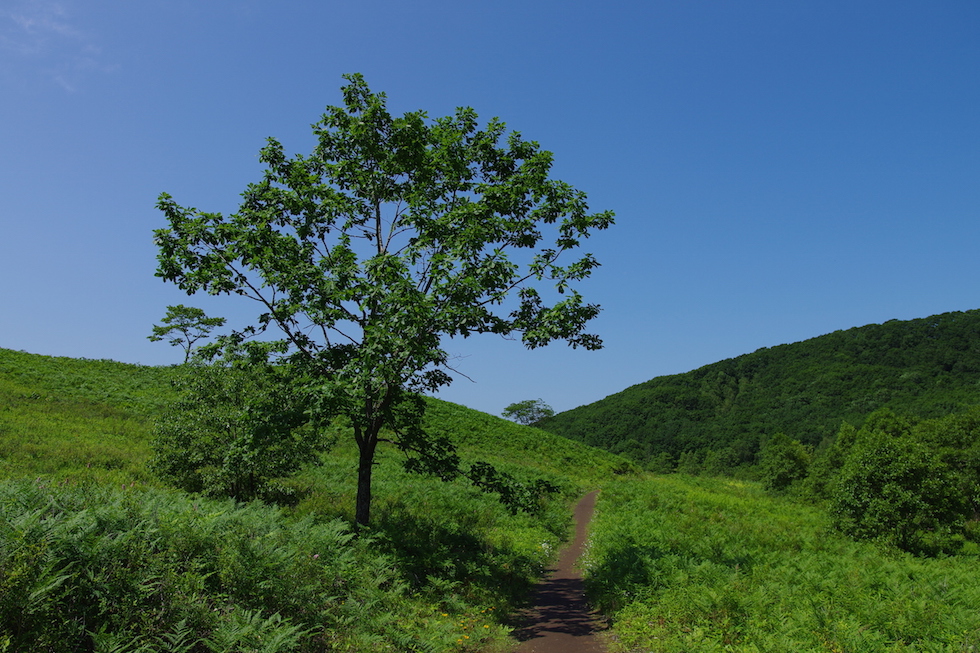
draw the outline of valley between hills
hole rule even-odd
[[[436,399],[425,398],[425,434],[452,442],[461,469],[495,471],[480,484],[465,474],[444,478],[404,468],[405,454],[391,448],[378,454],[371,526],[357,533],[353,521],[357,450],[344,423],[299,427],[288,436],[315,453],[288,475],[261,477],[261,490],[246,500],[220,495],[221,459],[236,469],[288,454],[281,441],[260,449],[249,415],[254,404],[216,401],[201,413],[183,411],[214,432],[185,478],[160,471],[159,433],[182,398],[184,366],[149,367],[0,350],[0,651],[198,652],[233,651],[514,651],[533,588],[571,535],[571,509],[585,493],[600,490],[580,567],[590,606],[607,627],[600,640],[611,653],[655,651],[967,651],[980,647],[980,580],[975,572],[980,533],[980,310],[851,329],[730,359],[681,375],[661,377],[528,427]],[[226,433],[246,434],[230,444]]]

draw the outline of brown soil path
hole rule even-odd
[[[521,643],[514,653],[603,653],[605,649],[596,636],[604,628],[596,614],[591,611],[586,601],[581,573],[574,568],[575,563],[584,551],[587,529],[593,513],[598,491],[585,496],[577,505],[575,511],[576,534],[573,542],[561,552],[557,566],[551,572],[547,579],[539,583],[533,602],[533,607],[524,614],[521,627],[512,634]]]

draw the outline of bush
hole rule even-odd
[[[781,433],[777,433],[767,443],[761,453],[761,479],[763,486],[767,491],[779,493],[787,491],[793,484],[806,477],[810,461],[810,453],[801,443]]]
[[[178,383],[183,392],[181,397],[157,423],[154,456],[150,467],[161,477],[182,489],[215,497],[232,497],[237,499],[274,498],[277,488],[272,481],[294,473],[306,464],[315,462],[323,446],[322,438],[309,423],[300,394],[288,385],[284,371],[273,367],[246,370],[215,365],[191,367]]]
[[[841,531],[858,539],[881,540],[910,552],[923,553],[936,553],[955,545],[953,535],[962,533],[967,511],[967,505],[949,469],[924,447],[909,436],[895,436],[880,430],[862,430],[832,490],[831,513],[835,526]]]
[[[925,421],[918,425],[915,432],[920,441],[929,446],[956,477],[959,491],[971,504],[971,511],[975,514],[980,514],[980,406],[963,413],[950,415],[939,419]]]

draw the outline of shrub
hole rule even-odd
[[[777,493],[786,491],[796,482],[806,477],[810,461],[810,453],[801,443],[781,433],[777,433],[767,443],[761,453],[761,469],[763,487],[768,491]]]
[[[204,493],[213,497],[231,497],[241,500],[268,498],[277,488],[271,481],[297,472],[303,465],[315,462],[322,447],[322,439],[308,422],[301,394],[292,390],[285,381],[285,372],[275,368],[243,370],[214,365],[192,367],[178,382],[183,392],[181,397],[157,423],[152,469],[163,478],[184,490]]]
[[[908,551],[920,553],[934,553],[953,545],[952,535],[962,532],[968,507],[949,469],[923,446],[908,436],[895,436],[880,430],[862,430],[833,488],[831,510],[835,527],[854,538],[881,540]]]

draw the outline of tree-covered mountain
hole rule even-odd
[[[707,473],[757,463],[761,444],[767,437],[781,432],[800,442],[814,446],[836,433],[843,421],[858,424],[875,409],[886,407],[900,414],[911,414],[922,418],[939,417],[980,403],[980,309],[905,321],[894,320],[835,332],[797,343],[781,345],[712,364],[687,373],[655,378],[591,404],[558,414],[537,424],[546,430],[630,456],[657,470],[692,465]]]

